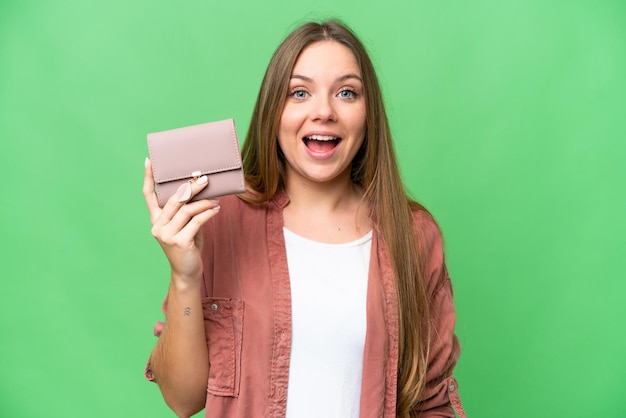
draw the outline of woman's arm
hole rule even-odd
[[[180,417],[188,417],[203,409],[206,401],[209,366],[201,300],[202,278],[202,263],[200,254],[202,246],[201,226],[219,211],[219,206],[215,201],[203,200],[191,203],[185,203],[206,186],[206,178],[201,178],[195,183],[185,183],[163,208],[159,208],[154,189],[154,184],[150,162],[146,161],[143,192],[152,222],[152,233],[161,246],[171,265],[171,280],[168,294],[165,324],[150,359],[150,370],[161,391],[168,406]]]
[[[203,314],[200,299],[200,285],[179,285],[177,280],[173,276],[168,293],[166,319],[162,332],[150,358],[151,368],[154,379],[159,386],[165,401],[172,410],[180,417],[189,417],[203,409],[206,401],[208,375],[209,371],[208,354],[205,336]]]

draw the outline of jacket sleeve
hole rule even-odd
[[[423,238],[421,250],[425,258],[427,289],[429,295],[432,326],[426,381],[422,400],[416,407],[415,412],[422,418],[449,417],[454,418],[456,412],[460,418],[466,418],[466,414],[462,407],[458,393],[458,385],[452,373],[460,354],[460,345],[454,331],[456,317],[454,308],[452,287],[444,259],[442,236],[438,226],[429,214],[423,212],[416,215],[417,225]]]

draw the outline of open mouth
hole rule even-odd
[[[341,138],[337,137],[330,136],[324,135],[311,135],[313,136],[304,137],[303,139],[305,144],[308,149],[314,152],[325,152],[329,151],[333,149],[341,142]]]

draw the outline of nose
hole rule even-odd
[[[313,101],[313,105],[312,116],[313,120],[324,122],[331,121],[335,121],[337,118],[337,116],[332,99],[329,95],[318,95]]]

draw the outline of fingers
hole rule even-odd
[[[194,243],[200,229],[205,223],[219,212],[220,206],[216,203],[209,201],[207,202],[211,202],[211,207],[195,214],[186,221],[180,230],[176,235],[180,242],[194,242]],[[193,203],[199,203],[198,201]],[[174,228],[173,224],[171,228]]]
[[[152,234],[160,243],[168,255],[173,248],[184,249],[200,248],[197,244],[198,235],[201,228],[207,221],[218,213],[220,208],[216,201],[202,200],[184,205],[170,222],[164,225],[154,225],[152,229]],[[171,262],[173,260],[168,256]]]
[[[200,192],[208,183],[208,179],[206,175],[205,175],[187,182],[180,186],[176,194],[177,196],[177,201],[180,203],[184,203],[188,202],[191,198],[193,196]]]
[[[167,229],[173,233],[177,233],[184,229],[189,223],[197,223],[200,219],[202,225],[205,221],[203,216],[198,217],[207,211],[211,212],[211,211],[215,212],[219,211],[219,202],[216,200],[200,200],[195,202],[191,202],[183,205],[176,213],[173,217],[167,224]]]
[[[202,176],[196,180],[192,180],[181,185],[176,192],[172,195],[163,208],[158,220],[154,220],[153,224],[162,223],[169,223],[185,204],[194,196],[207,186],[208,182],[207,176]]]
[[[201,200],[194,202],[188,201],[208,185],[208,176],[203,176],[185,183],[180,186],[174,195],[170,197],[164,207],[160,208],[156,194],[151,161],[146,159],[145,164],[143,190],[144,197],[150,214],[152,225],[152,235],[163,244],[183,246],[193,242],[201,226],[219,211],[219,204],[217,200]]]
[[[145,161],[143,189],[142,190],[148,210],[150,214],[151,221],[153,224],[160,214],[161,210],[159,206],[157,197],[155,191],[155,186],[152,169],[151,162],[147,157]]]

